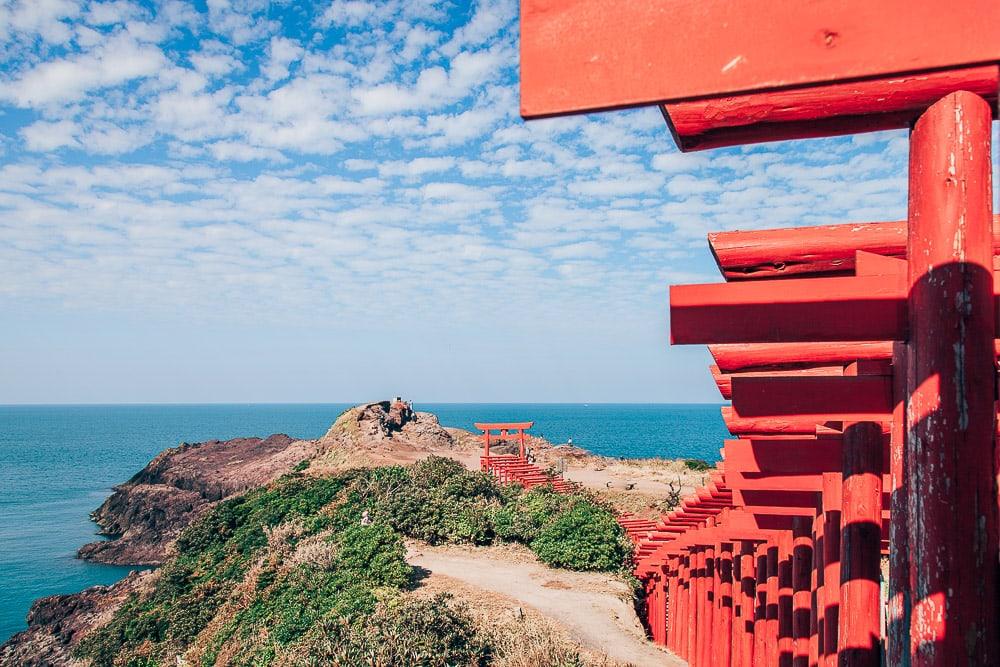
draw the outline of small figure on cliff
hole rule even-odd
[[[363,510],[361,518],[361,522],[360,522],[362,526],[367,526],[372,525],[372,521],[369,514],[369,510]]]

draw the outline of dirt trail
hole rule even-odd
[[[672,667],[686,664],[674,655],[658,647],[646,639],[630,603],[625,601],[626,587],[623,582],[605,574],[572,572],[551,569],[527,556],[489,548],[433,547],[410,543],[406,559],[413,565],[429,571],[431,576],[445,576],[486,591],[506,596],[537,611],[566,629],[572,637],[582,645],[620,662],[631,663],[639,667]]]

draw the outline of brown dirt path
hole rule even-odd
[[[532,608],[565,629],[572,638],[586,648],[607,655],[610,659],[643,667],[672,667],[686,664],[677,657],[647,640],[630,603],[626,600],[628,593],[624,583],[607,574],[574,572],[551,569],[536,560],[532,554],[514,549],[478,548],[450,546],[434,547],[411,542],[408,546],[407,560],[413,565],[429,571],[431,576],[446,576],[485,591],[506,596]]]

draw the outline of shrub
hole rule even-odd
[[[408,584],[412,575],[412,567],[405,562],[405,549],[399,535],[387,526],[378,524],[365,526],[359,525],[350,527],[342,533],[340,549],[335,567],[348,572],[373,586],[402,588]]]
[[[351,625],[340,619],[325,619],[303,644],[303,656],[297,656],[299,663],[344,666],[367,665],[371,667],[394,667],[400,665],[419,667],[437,667],[486,665],[490,652],[488,645],[480,639],[472,620],[464,605],[454,605],[447,594],[440,594],[429,600],[406,599],[383,605],[360,627]]]
[[[579,503],[559,516],[542,530],[540,536],[529,545],[543,562],[551,566],[577,570],[598,570],[605,571],[619,569],[624,565],[629,552],[622,529],[609,512],[590,503]]]
[[[704,460],[698,459],[685,459],[684,462],[685,467],[689,470],[699,472],[703,472],[713,468],[713,465]]]

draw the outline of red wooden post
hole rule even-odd
[[[741,619],[739,632],[740,642],[740,659],[739,664],[745,667],[752,667],[754,655],[754,637],[755,617],[756,583],[754,545],[750,542],[743,542],[740,559],[741,603]]]
[[[704,617],[702,611],[702,602],[704,562],[704,553],[701,547],[696,547],[691,548],[692,558],[692,573],[690,593],[690,608],[688,624],[688,639],[686,657],[691,667],[697,667],[698,655],[697,646],[698,628]]]
[[[675,639],[675,650],[681,657],[686,659],[688,655],[688,639],[689,627],[693,620],[692,615],[691,595],[692,591],[692,569],[693,561],[689,551],[682,557],[683,561],[684,584],[681,595],[680,615],[678,619],[678,633]]]
[[[723,543],[720,548],[720,556],[717,569],[718,575],[718,586],[716,590],[716,618],[713,645],[713,656],[712,665],[718,667],[728,667],[732,662],[733,608],[734,610],[733,579],[733,543]]]
[[[841,575],[839,629],[839,665],[846,667],[878,667],[880,660],[880,580],[882,493],[882,433],[880,425],[872,422],[860,422],[845,425],[843,440],[843,466],[841,528]]]
[[[767,577],[767,542],[758,545],[755,555],[756,562],[755,571],[755,582],[756,600],[754,621],[753,667],[768,667],[766,638],[767,632],[767,610],[768,600]]]
[[[793,522],[792,584],[793,592],[792,611],[793,663],[796,667],[808,667],[810,630],[810,614],[812,598],[813,546],[811,536],[811,526],[812,520],[805,517],[796,517]]]
[[[841,508],[841,473],[823,473],[822,503],[824,516],[823,537],[824,582],[823,591],[824,603],[823,644],[822,648],[823,662],[828,667],[836,667],[838,660],[838,635],[840,592]]]
[[[891,484],[890,500],[889,567],[886,651],[889,664],[905,666],[909,665],[909,642],[911,603],[908,557],[908,510],[906,486],[907,469],[906,462],[906,399],[910,373],[906,343],[893,343],[893,391],[895,404],[890,432],[890,459],[889,464]]]
[[[664,644],[670,648],[674,631],[673,625],[677,617],[677,611],[676,607],[678,599],[678,574],[677,557],[672,557],[668,559],[667,572],[667,596]]]
[[[810,621],[809,656],[808,664],[812,667],[818,666],[821,652],[823,612],[823,517],[821,507],[813,522],[813,558],[811,584],[812,590]]]
[[[686,591],[686,556],[680,554],[677,558],[677,597],[673,614],[669,617],[668,648],[683,658],[682,646],[678,640],[681,634],[686,613],[685,601]]]
[[[910,139],[909,213],[909,329],[914,381],[909,393],[907,446],[910,566],[912,605],[910,649],[913,665],[996,664],[1000,659],[997,629],[997,514],[994,474],[995,410],[994,319],[991,236],[991,109],[985,101],[972,93],[956,92],[935,103],[916,121]]]
[[[699,649],[698,662],[699,667],[711,667],[712,644],[715,630],[713,626],[714,613],[715,587],[716,551],[713,544],[704,549],[705,560],[703,581],[704,585],[703,601],[704,607],[704,612],[699,624],[698,645]],[[709,523],[715,523],[710,518]]]
[[[778,659],[777,664],[783,667],[790,667],[793,659],[793,577],[792,572],[793,562],[793,534],[788,531],[783,531],[779,542],[778,559]]]
[[[525,434],[523,429],[518,429],[519,445],[519,452],[522,459],[526,458],[526,453]]]
[[[778,661],[778,645],[779,587],[778,574],[779,550],[777,542],[768,543],[766,563],[767,573],[767,602],[765,632],[765,638],[766,664],[770,666],[777,665]]]

